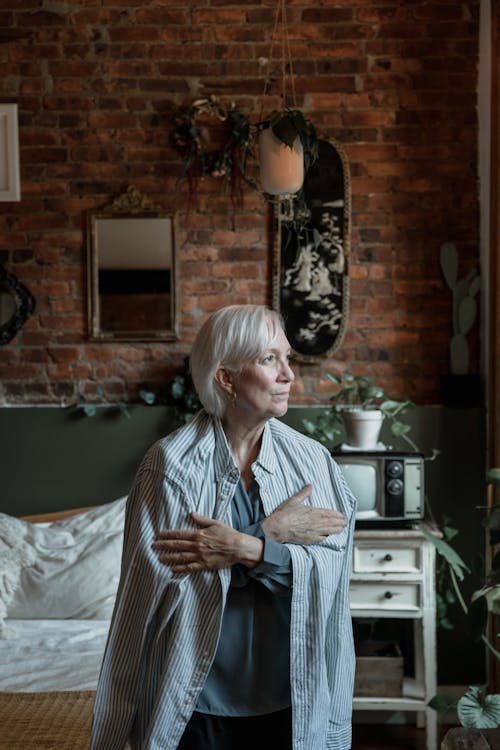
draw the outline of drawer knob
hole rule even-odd
[[[389,562],[391,562],[393,559],[392,555],[388,553],[383,557],[384,561]]]
[[[390,591],[386,591],[384,594],[384,598],[387,599],[391,599],[393,597],[393,593]]]

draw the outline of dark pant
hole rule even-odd
[[[178,750],[265,750],[270,747],[280,750],[292,750],[292,716],[291,707],[284,710],[265,715],[245,717],[234,717],[216,716],[195,712],[187,725],[184,733],[178,746]]]

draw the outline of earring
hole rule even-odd
[[[232,390],[231,392],[230,401],[231,405],[233,405],[234,406],[236,402],[236,398],[237,398],[235,390]]]

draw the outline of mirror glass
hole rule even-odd
[[[7,272],[5,268],[0,263],[0,345],[6,344],[14,338],[21,329],[25,321],[33,312],[35,308],[35,300],[33,296],[14,274]]]
[[[144,341],[177,339],[177,288],[175,275],[176,261],[176,226],[175,215],[152,210],[147,200],[134,189],[129,188],[125,196],[118,200],[106,211],[90,214],[89,221],[89,320],[90,338],[97,340],[127,340]]]
[[[0,327],[6,324],[14,314],[16,307],[14,298],[6,285],[0,283]]]
[[[280,201],[276,213],[276,228],[273,265],[273,305],[283,316],[288,340],[298,360],[311,362],[323,360],[339,347],[342,341],[347,323],[348,311],[350,241],[350,184],[348,163],[342,148],[331,140],[320,139],[317,159],[306,176],[302,190],[293,201],[291,211],[287,209],[287,202]],[[302,218],[299,222],[293,218],[299,207]]]

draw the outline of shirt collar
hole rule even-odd
[[[216,481],[219,481],[228,475],[235,481],[239,478],[240,474],[238,467],[236,465],[228,444],[227,440],[220,418],[214,416],[213,420],[214,424],[215,440],[214,463]]]
[[[217,482],[228,475],[232,475],[232,478],[236,480],[240,474],[233,457],[220,419],[215,416],[214,421],[215,443],[214,461],[215,469],[215,475]],[[274,473],[276,464],[276,457],[272,437],[272,432],[268,421],[264,427],[260,451],[255,462],[262,468],[269,473]]]
[[[271,428],[269,422],[266,422],[263,433],[261,447],[259,454],[256,460],[261,467],[269,473],[275,473],[276,457],[273,444]]]

